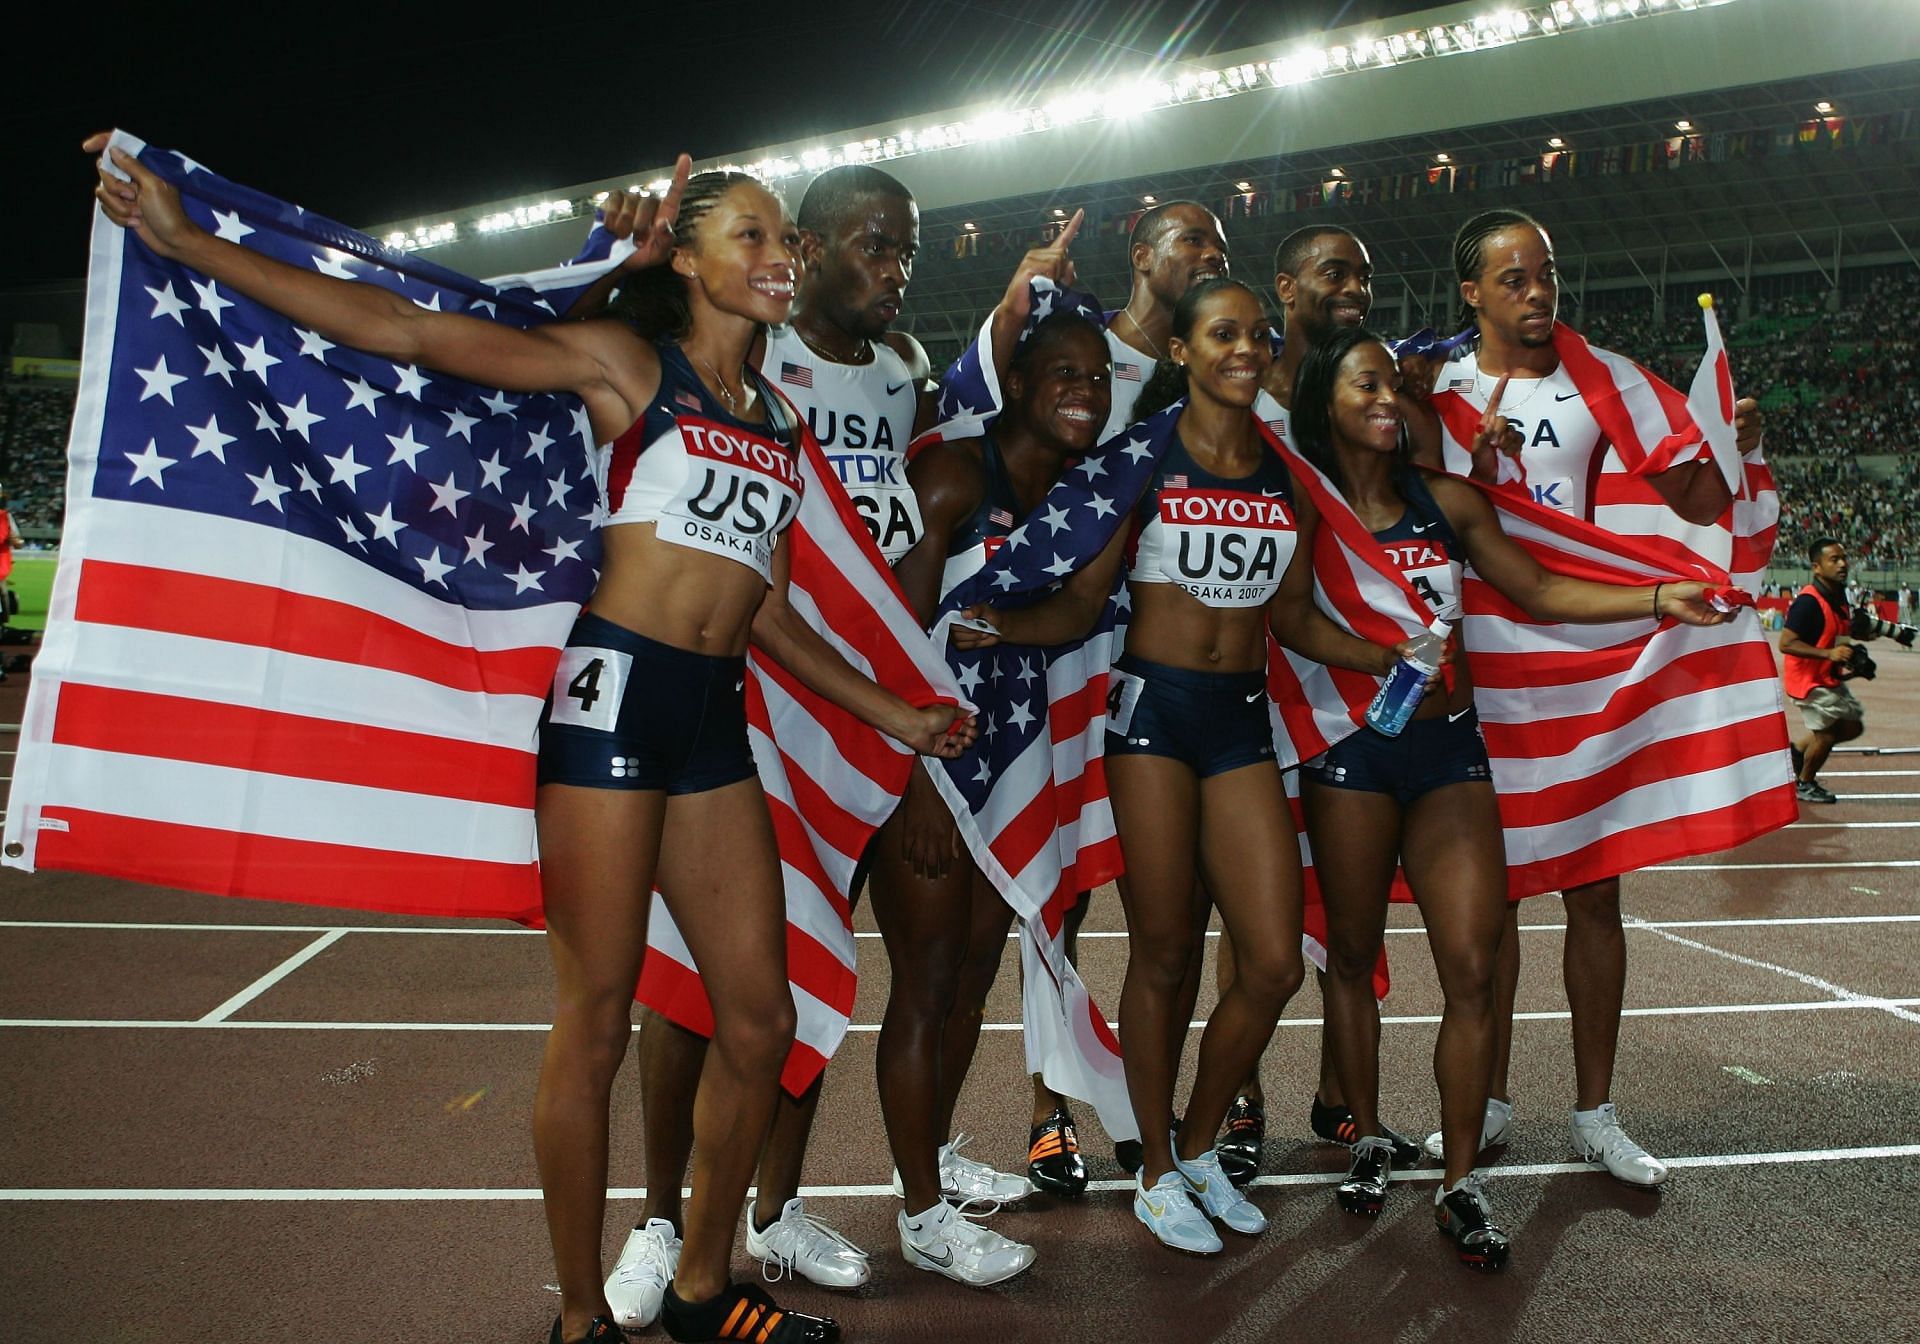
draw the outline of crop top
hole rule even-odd
[[[1395,482],[1408,505],[1401,518],[1392,526],[1373,533],[1391,559],[1439,618],[1457,622],[1461,596],[1463,566],[1459,541],[1418,468],[1409,468],[1397,474]]]
[[[960,584],[981,570],[1015,528],[1020,507],[995,441],[989,433],[980,439],[981,464],[986,483],[980,502],[963,527],[951,537],[941,580],[941,593],[943,598]]]
[[[1298,542],[1289,471],[1279,457],[1265,451],[1257,471],[1244,478],[1222,478],[1200,469],[1176,433],[1165,451],[1153,482],[1135,510],[1126,577],[1133,583],[1176,583],[1205,605],[1219,609],[1261,606],[1276,592]]]
[[[606,525],[652,522],[661,541],[720,555],[746,565],[770,581],[772,555],[780,535],[797,514],[803,485],[798,468],[798,434],[792,409],[755,370],[746,370],[768,410],[766,424],[748,424],[730,413],[710,395],[677,345],[660,344],[661,385],[644,414],[611,444],[596,451],[606,496]]]

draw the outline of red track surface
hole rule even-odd
[[[1007,1231],[1039,1246],[1036,1269],[1003,1288],[977,1293],[907,1268],[898,1257],[871,1058],[887,968],[877,941],[864,939],[857,1025],[830,1074],[807,1176],[814,1208],[874,1253],[875,1283],[851,1299],[789,1286],[790,1304],[839,1316],[853,1341],[1412,1340],[1468,1338],[1580,1341],[1920,1338],[1914,1271],[1920,1226],[1920,754],[1835,756],[1825,778],[1843,801],[1743,850],[1628,879],[1630,975],[1615,1097],[1633,1135],[1677,1168],[1663,1195],[1637,1192],[1567,1162],[1571,1064],[1560,979],[1560,909],[1550,897],[1528,902],[1513,1076],[1517,1130],[1490,1187],[1516,1248],[1507,1274],[1485,1279],[1460,1268],[1430,1228],[1428,1180],[1399,1184],[1377,1224],[1341,1215],[1330,1194],[1344,1154],[1306,1140],[1305,1112],[1317,1066],[1317,995],[1303,992],[1268,1052],[1270,1232],[1205,1263],[1162,1252],[1135,1223],[1117,1187],[998,1216]],[[526,1126],[550,985],[541,939],[518,931],[208,898],[71,875],[4,873],[0,894],[0,1338],[27,1341],[542,1339],[556,1307]],[[1396,909],[1395,986],[1383,1039],[1383,1112],[1399,1127],[1424,1134],[1438,1115],[1429,1064],[1439,996],[1414,912]],[[1025,1149],[1026,1107],[1014,972],[1006,970],[960,1117],[980,1156],[1014,1167]],[[1920,656],[1887,650],[1869,687],[1867,746],[1920,747]],[[641,1181],[637,1085],[625,1075],[617,1096],[610,1264]],[[1111,1010],[1126,946],[1114,935],[1084,943],[1082,973]],[[1095,1181],[1119,1176],[1097,1126],[1085,1125]],[[1087,928],[1117,934],[1119,903],[1103,892]],[[0,720],[18,722],[21,677],[0,688]]]

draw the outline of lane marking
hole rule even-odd
[[[446,1188],[133,1188],[46,1187],[0,1189],[0,1201],[45,1203],[96,1202],[414,1202],[535,1201],[543,1198],[539,1188],[450,1187]],[[1703,1155],[1662,1158],[1670,1169],[1716,1169],[1879,1160],[1920,1156],[1920,1143],[1853,1148]],[[1583,1162],[1490,1165],[1480,1172],[1493,1179],[1569,1175],[1607,1176],[1603,1168]],[[803,1186],[798,1193],[807,1198],[897,1198],[890,1183]],[[1335,1185],[1345,1179],[1344,1171],[1260,1176],[1251,1184],[1263,1188]],[[1395,1182],[1432,1182],[1444,1174],[1438,1166],[1391,1173]],[[1108,1179],[1089,1182],[1088,1190],[1102,1192],[1133,1191],[1133,1180]],[[609,1200],[643,1200],[645,1187],[618,1187],[607,1190]]]
[[[1879,778],[1920,776],[1920,770],[1868,770],[1828,771],[1823,769],[1820,777],[1847,778]]]
[[[1818,869],[1831,870],[1920,868],[1920,860],[1887,860],[1883,861],[1851,861],[1808,863],[1804,862],[1787,862],[1740,864],[1675,864],[1661,865],[1634,870],[1638,872],[1676,871],[1773,871]]]
[[[1751,968],[1769,971],[1786,977],[1806,986],[1831,995],[1839,1001],[1873,1007],[1910,1023],[1920,1024],[1920,1014],[1895,1001],[1862,994],[1812,975],[1710,945],[1664,929],[1652,929],[1656,935],[1669,941],[1696,950],[1703,951]],[[1627,927],[1638,927],[1640,922],[1629,916],[1623,920]]]
[[[320,1032],[545,1032],[551,1024],[543,1022],[503,1023],[291,1021],[286,1020],[90,1019],[23,1018],[0,1020],[0,1029],[301,1031]],[[1855,1000],[1828,998],[1814,1001],[1632,1007],[1622,1010],[1626,1017],[1702,1016],[1740,1014],[1920,1007],[1920,998],[1881,999],[1861,995]],[[1381,1022],[1392,1025],[1427,1025],[1440,1023],[1440,1014],[1382,1015]],[[1515,1021],[1566,1021],[1571,1016],[1568,1010],[1516,1011]],[[1281,1018],[1277,1027],[1318,1027],[1323,1023],[1320,1017]],[[1023,1023],[983,1023],[981,1030],[989,1032],[1020,1032]],[[880,1024],[854,1023],[847,1030],[854,1034],[877,1034]],[[1189,1022],[1190,1029],[1204,1028],[1205,1019]]]
[[[1904,820],[1898,821],[1844,822],[1831,823],[1799,822],[1790,824],[1786,829],[1873,829],[1896,828],[1920,828],[1920,821]]]
[[[232,1014],[277,984],[326,949],[345,936],[347,930],[334,930],[318,938],[201,1018],[199,1023],[211,1025],[224,1024]]]
[[[1837,795],[1840,802],[1849,802],[1869,800],[1909,800],[1920,799],[1920,793],[1849,793]]]

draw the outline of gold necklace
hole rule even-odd
[[[872,363],[873,353],[870,342],[862,340],[861,347],[851,358],[843,359],[834,353],[824,350],[810,339],[797,323],[791,323],[791,329],[809,350],[819,357],[831,363],[853,366],[862,366]],[[864,353],[866,358],[859,357]]]
[[[695,356],[713,377],[717,393],[733,415],[739,417],[743,411],[742,401],[745,407],[753,405],[754,393],[745,377],[743,365],[738,376],[742,389],[741,397],[737,400],[714,365],[703,356],[694,351]]]
[[[1129,309],[1123,309],[1123,314],[1135,328],[1136,332],[1146,343],[1156,362],[1164,360],[1166,355],[1147,333]]]

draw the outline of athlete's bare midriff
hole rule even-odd
[[[1267,607],[1211,607],[1173,583],[1130,583],[1131,613],[1126,636],[1126,653],[1170,667],[1209,672],[1228,673],[1264,670],[1267,663]]]
[[[603,528],[604,573],[589,603],[594,614],[660,643],[708,656],[739,656],[745,654],[754,617],[769,587],[753,567],[717,555],[658,540],[654,523],[613,524]]]

